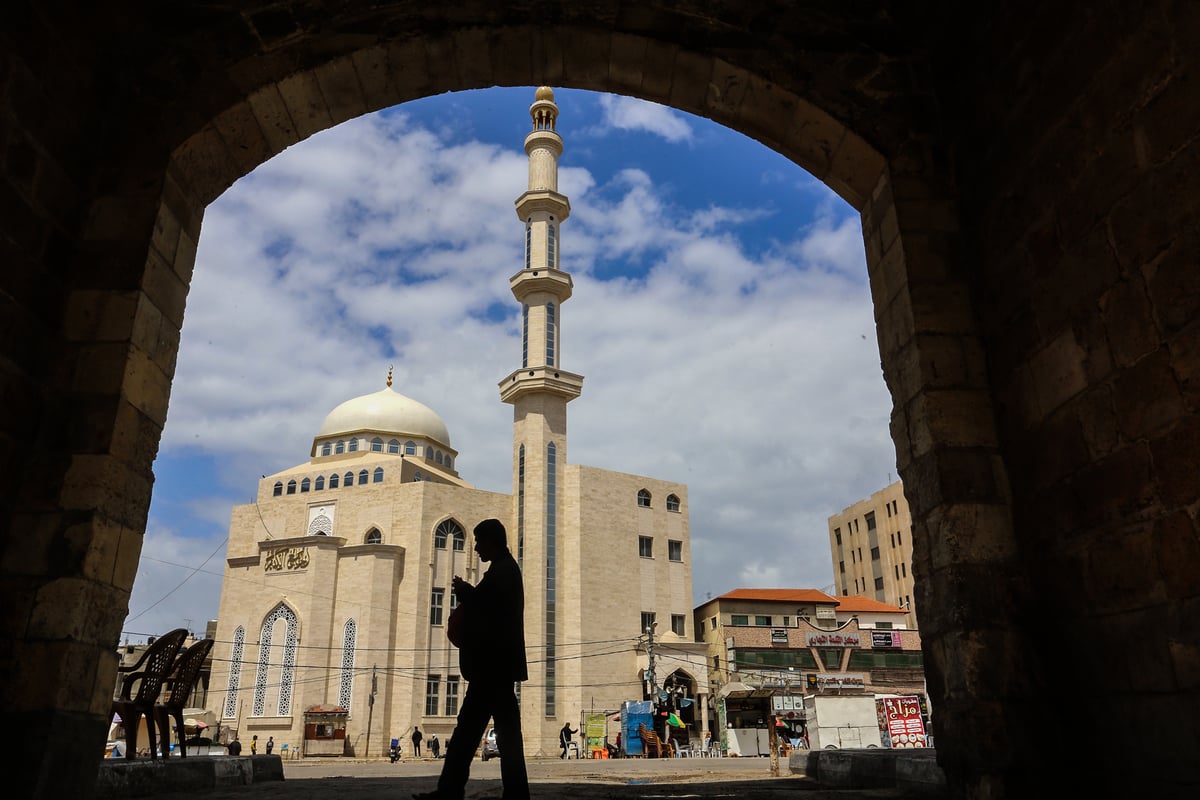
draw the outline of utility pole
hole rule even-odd
[[[648,665],[646,677],[650,684],[650,690],[653,706],[657,709],[659,705],[658,689],[656,681],[654,646],[654,630],[658,622],[654,621],[645,629],[648,639],[647,643]],[[664,718],[664,726],[663,739],[664,743],[670,741],[669,732],[670,725],[668,718]]]
[[[369,708],[366,741],[364,749],[364,759],[369,758],[369,749],[371,733],[374,701],[377,690],[377,682],[376,665],[372,666],[372,679],[371,690],[368,697],[368,704]]]

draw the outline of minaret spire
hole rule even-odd
[[[515,201],[516,213],[525,226],[524,268],[510,278],[510,288],[522,307],[522,350],[520,367],[500,382],[500,398],[514,407],[513,492],[516,554],[526,577],[527,641],[539,643],[544,660],[539,678],[523,691],[523,709],[528,731],[558,717],[556,649],[562,638],[559,628],[556,588],[559,545],[559,520],[565,518],[563,503],[567,457],[567,403],[581,395],[583,376],[562,370],[561,333],[563,325],[562,305],[572,294],[572,277],[560,268],[560,226],[570,213],[568,198],[558,192],[558,159],[564,147],[556,128],[558,110],[551,87],[538,87],[530,112],[533,128],[523,142],[529,161],[528,189]]]

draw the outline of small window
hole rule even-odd
[[[400,454],[400,445],[399,440],[393,439],[389,441],[388,446],[387,452],[390,454]]]
[[[300,493],[306,493],[310,491],[311,483],[310,479],[306,477],[301,481],[300,486]]]
[[[447,543],[447,530],[440,524],[435,531],[434,545],[435,549],[446,549]]]
[[[732,626],[746,626],[749,624],[748,615],[732,614],[730,620]]]
[[[783,627],[791,627],[791,619],[789,615],[785,615],[782,619],[783,619],[782,623]]]
[[[717,626],[718,618],[714,616],[710,618],[710,630],[716,630]]]
[[[443,455],[440,450],[435,452],[435,461],[438,465],[443,463]]]
[[[354,485],[354,476],[353,472],[346,472],[343,478],[343,487],[349,487]]]
[[[666,499],[666,510],[669,512],[680,512],[680,501],[678,496],[674,494],[669,494]]]
[[[335,489],[339,487],[339,476],[336,474],[332,474],[329,478],[329,489]]]
[[[287,486],[286,494],[291,495],[295,494],[297,486],[295,479],[288,481]]]
[[[902,577],[906,578],[907,576],[906,564],[902,562],[900,566],[901,566]]]
[[[321,451],[321,456],[329,456],[332,451],[332,444],[328,441],[323,444]]]
[[[876,520],[874,512],[867,512],[864,518],[867,524],[868,532],[876,528]]]
[[[455,675],[451,675],[447,677],[446,687],[445,712],[445,716],[453,716],[457,715],[459,708],[459,676]]]
[[[883,621],[875,622],[876,628],[883,630],[884,629],[892,629],[893,623],[889,621],[885,622]]]
[[[671,622],[672,632],[679,636],[684,637],[686,630],[685,615],[671,614]]]
[[[839,572],[841,573],[845,573],[845,564],[844,560],[840,561],[839,562]]]
[[[451,458],[448,454],[445,458],[445,465],[448,469],[452,468],[452,460]]]
[[[465,551],[465,536],[463,531],[460,529],[455,530],[452,537],[452,547],[454,551],[461,552]]]
[[[383,452],[383,443],[382,438],[376,437],[371,440],[371,452]]]
[[[414,442],[408,440],[404,447],[404,453],[407,455],[416,455],[416,446]]]
[[[834,531],[835,540],[836,544],[840,546],[842,543],[840,528],[835,528]]]
[[[357,439],[351,439],[348,444],[348,452],[357,452],[359,443]]]
[[[382,467],[377,467],[373,473],[373,482],[378,483],[383,482],[384,476],[384,471]]]
[[[438,700],[440,680],[440,675],[432,674],[427,676],[426,683],[425,716],[434,716],[438,714]]]
[[[878,546],[870,548],[870,551],[872,560],[879,560],[881,556],[880,553],[880,548]]]
[[[335,454],[343,454],[345,451],[345,442],[339,440],[335,446]]]
[[[763,615],[755,615],[755,625],[757,626],[770,627],[772,624],[772,617]]]
[[[884,582],[882,577],[874,579],[874,588],[877,590],[882,590],[884,587]]]
[[[654,625],[656,616],[655,612],[641,611],[641,631],[646,632],[650,631]]]
[[[364,469],[359,472],[358,477],[358,481],[359,485],[366,485],[369,481],[369,475],[368,470]]]
[[[366,534],[365,541],[366,544],[380,544],[382,540],[381,532],[377,529],[373,528]]]
[[[445,593],[445,588],[433,588],[431,595],[430,625],[441,625],[443,618],[443,608]]]
[[[434,456],[435,452],[434,447],[426,446],[424,455],[427,460],[432,460]]]
[[[637,502],[639,507],[650,508],[651,506],[651,493],[643,488],[637,495]]]
[[[325,480],[324,476],[318,476],[314,482],[314,491],[322,491],[325,487]]]
[[[643,536],[639,536],[639,555],[643,558],[653,558],[653,541],[652,537]]]
[[[682,562],[682,541],[670,540],[668,542],[668,557],[670,561],[677,562]]]
[[[283,482],[275,482],[273,490],[273,496],[282,496],[283,492]]]

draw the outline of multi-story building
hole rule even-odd
[[[903,484],[899,481],[827,518],[836,593],[843,596],[862,595],[908,610],[907,628],[918,628],[917,611],[913,603],[912,548],[912,520],[903,491]]]
[[[526,639],[530,678],[519,690],[528,754],[557,752],[557,733],[566,719],[577,725],[583,711],[617,709],[624,700],[643,698],[649,626],[662,646],[698,650],[691,627],[692,584],[687,488],[684,484],[567,463],[567,404],[581,395],[583,376],[567,371],[560,336],[573,279],[561,266],[561,225],[571,212],[567,198],[558,192],[558,159],[563,149],[552,90],[541,86],[530,109],[534,129],[526,138],[529,187],[515,202],[525,241],[524,264],[507,281],[521,308],[522,346],[513,371],[500,382],[500,399],[513,406],[512,495],[474,489],[458,472],[468,458],[452,447],[448,429],[436,412],[390,387],[346,401],[328,413],[313,439],[309,460],[261,480],[254,503],[233,508],[211,685],[225,726],[239,729],[241,739],[271,737],[305,753],[386,754],[389,739],[419,728],[448,740],[465,690],[444,625],[457,601],[451,589],[455,574],[475,584],[484,570],[471,548],[471,529],[486,517],[501,519],[524,575]],[[691,698],[708,691],[702,658],[662,664],[656,684],[669,677],[675,690]]]

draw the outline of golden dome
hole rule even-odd
[[[535,96],[535,100],[541,101],[546,100],[553,102],[554,98],[553,89],[548,86],[541,86],[536,89]]]

